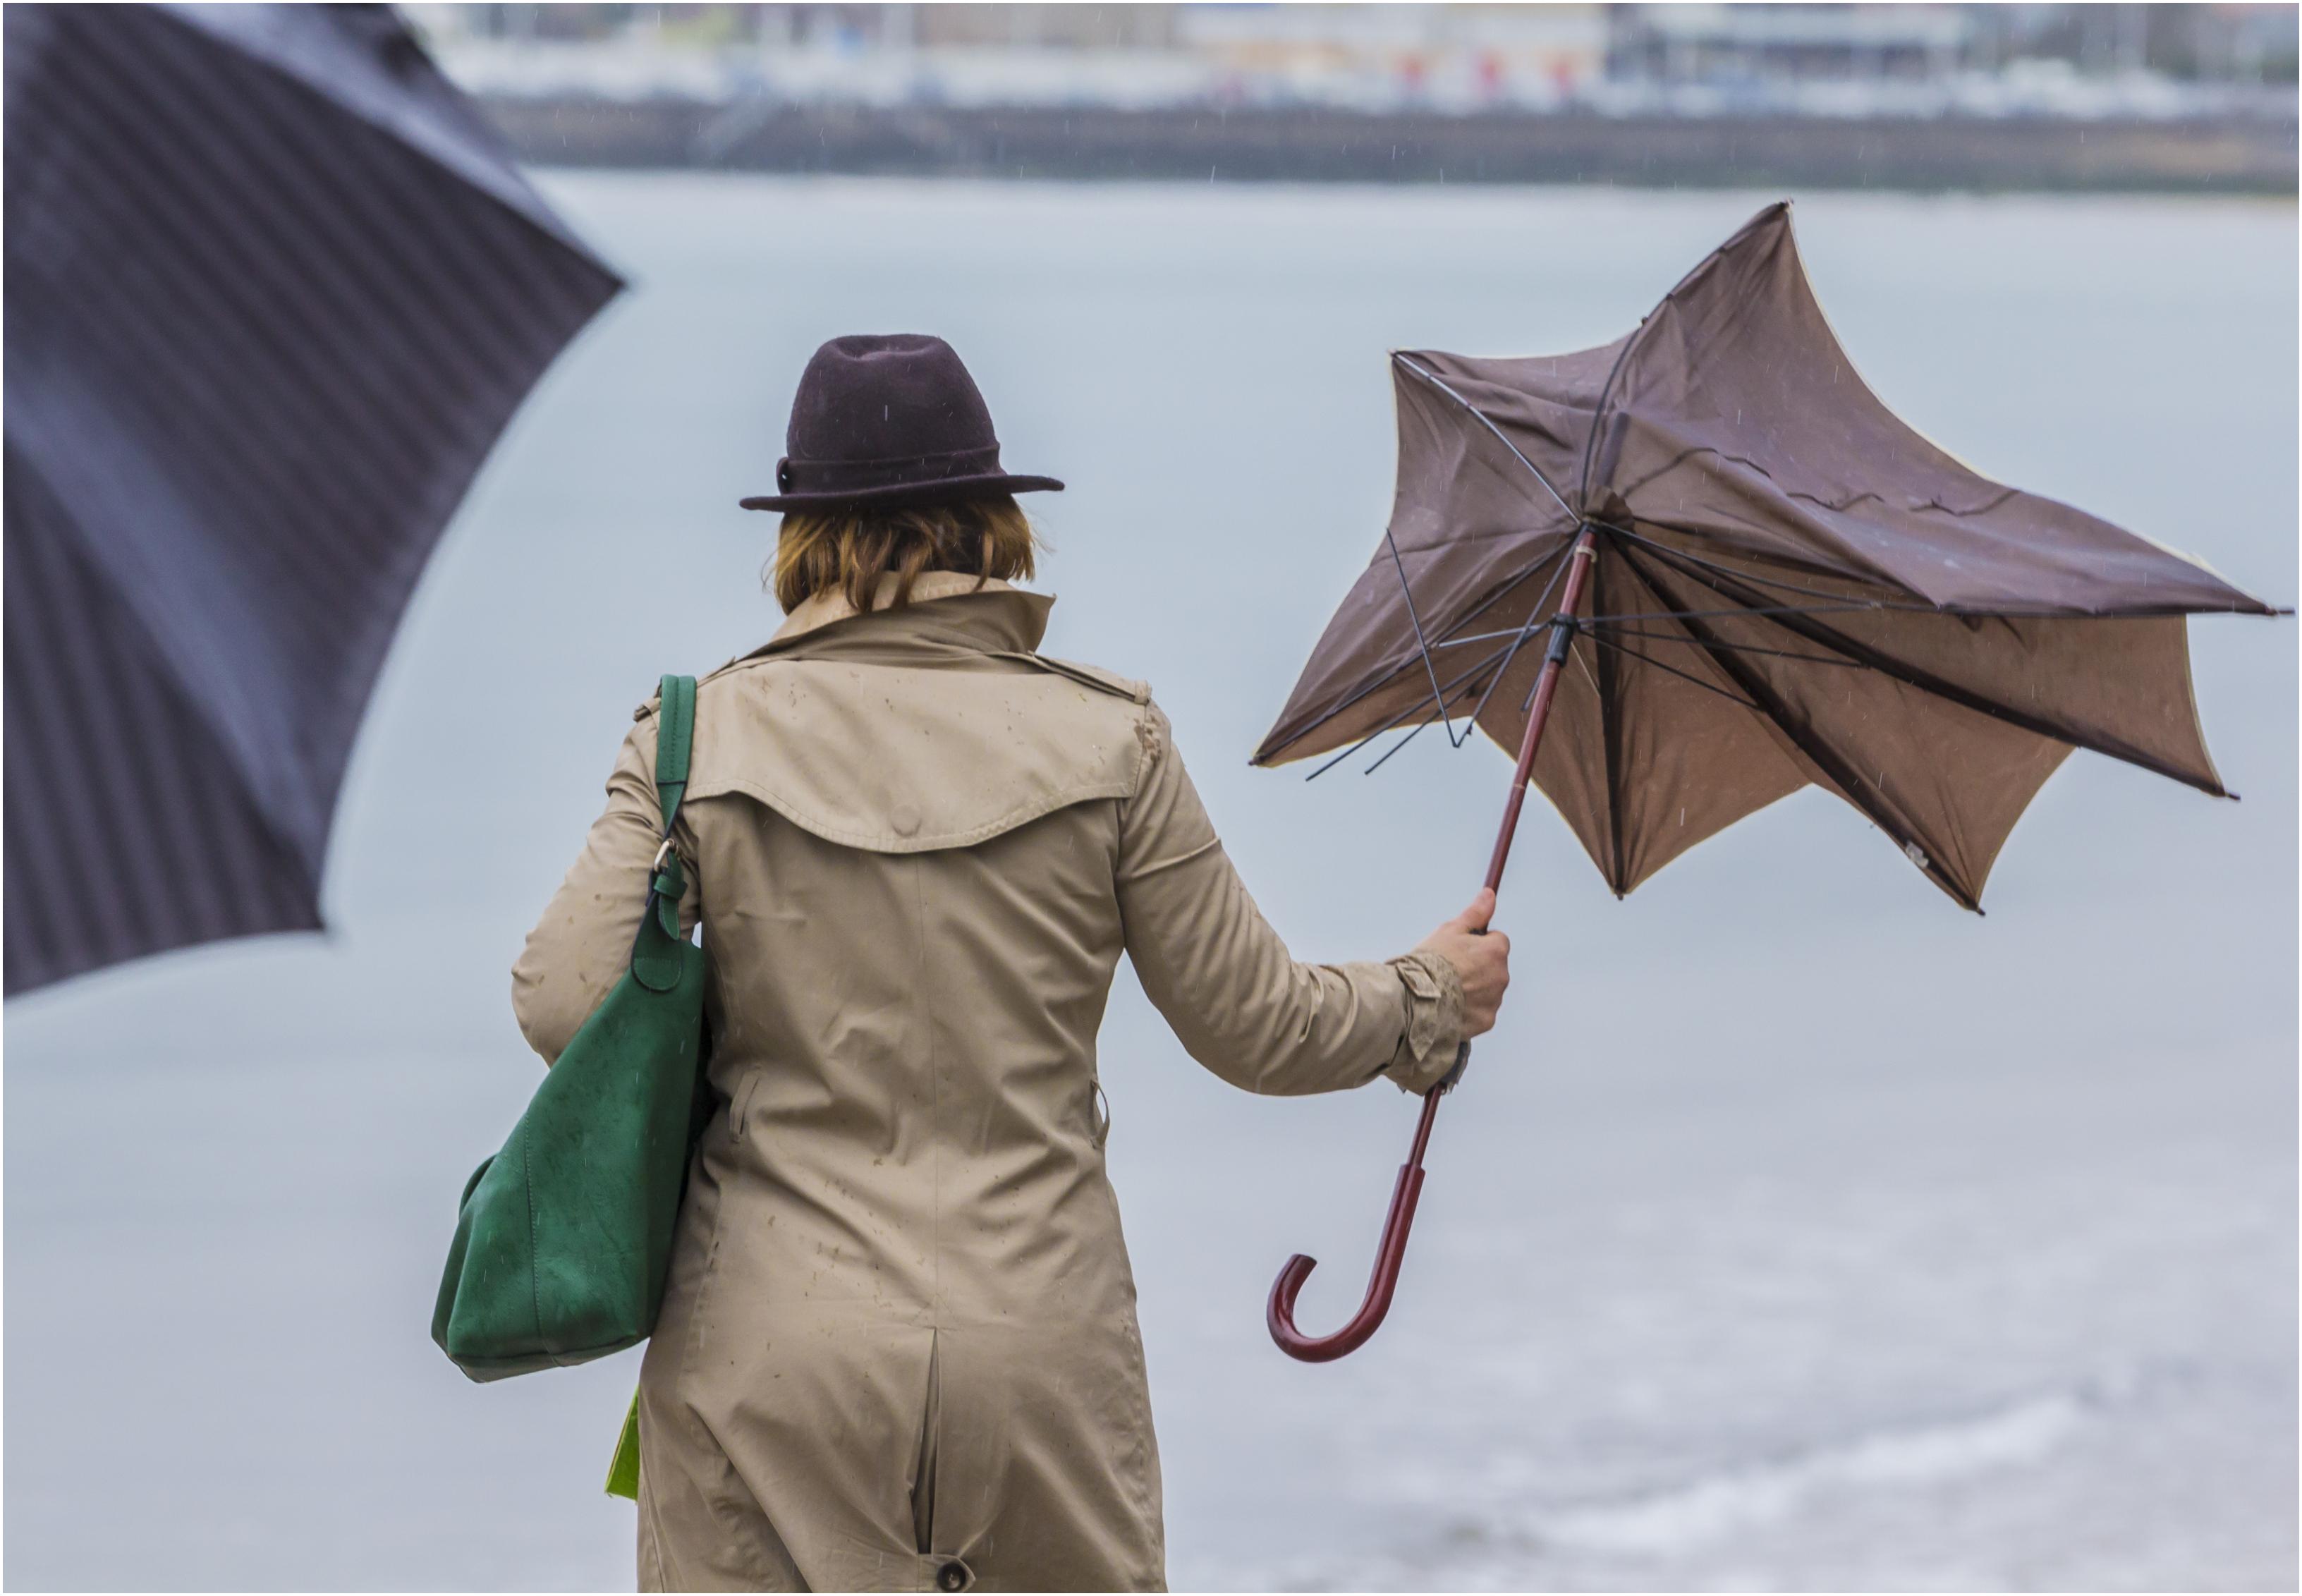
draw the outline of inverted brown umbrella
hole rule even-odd
[[[1815,301],[1794,242],[1786,203],[1762,211],[1677,284],[1629,336],[1604,347],[1557,357],[1498,359],[1409,350],[1391,356],[1400,441],[1395,505],[1382,543],[1328,627],[1254,763],[1273,766],[1399,735],[1396,748],[1433,723],[1458,743],[1478,728],[1518,756],[1485,882],[1499,888],[1529,779],[1553,802],[1618,897],[1724,827],[1811,783],[1853,804],[1951,899],[1975,911],[1996,853],[2033,794],[2073,748],[2093,749],[2223,797],[2192,699],[2185,616],[2209,612],[2280,613],[2191,560],[2078,509],[1981,478],[1896,418],[1857,377]],[[1382,1322],[1396,1284],[1442,1088],[1426,1097],[1361,1309],[1333,1336],[1307,1338],[1293,1325],[1294,1301],[1315,1262],[1297,1254],[1274,1282],[1267,1314],[1273,1337],[1291,1357],[1322,1362],[1355,1350]]]

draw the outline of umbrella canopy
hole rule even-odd
[[[1328,628],[1255,762],[1272,765],[1358,743],[1386,730],[1466,716],[1507,749],[1521,748],[1534,685],[1572,546],[1586,532],[1595,558],[1533,773],[1618,895],[1708,836],[1811,782],[1863,812],[1952,898],[1974,910],[2001,844],[2037,789],[2073,747],[2094,749],[2222,796],[2192,699],[2184,616],[2208,611],[2273,612],[2196,562],[2079,510],[1982,478],[1894,416],[1858,378],[1816,304],[1781,203],[1763,211],[1684,278],[1626,339],[1562,357],[1495,360],[1417,350],[1392,356],[1400,449],[1394,511],[1383,542]]]
[[[522,179],[496,138],[384,6],[106,7],[12,6],[5,11],[5,989],[12,995],[118,961],[208,939],[319,927],[318,889],[332,813],[356,730],[403,609],[437,539],[501,427],[556,354],[620,286]]]

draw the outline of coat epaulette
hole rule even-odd
[[[754,650],[727,661],[698,677],[699,686],[752,660],[761,651]],[[660,689],[634,708],[632,717],[634,723],[643,720],[659,711],[660,705]]]
[[[1029,657],[1043,667],[1090,687],[1143,704],[1149,702],[1151,691],[1147,683],[1129,678],[1098,668],[1036,653]]]

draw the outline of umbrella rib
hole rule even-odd
[[[1615,624],[1628,621],[1676,620],[1690,616],[1712,618],[1749,616],[1800,615],[1824,613],[1869,612],[1880,607],[1869,604],[1847,604],[1836,606],[1739,607],[1712,610],[1676,610],[1583,617],[1578,625]],[[1434,647],[1442,649],[1501,639],[1514,634],[1514,630],[1507,629],[1455,638],[1442,638]],[[1954,613],[1929,610],[1925,613]],[[1403,663],[1391,673],[1406,667]]]
[[[2022,713],[1924,669],[1908,664],[1794,611],[1784,612],[1777,624],[1805,640],[1840,653],[1894,680],[2041,736],[2105,753],[2216,796],[2229,796],[2227,789],[2170,765],[2126,744]],[[1729,601],[1737,598],[1739,584],[1730,574],[1719,573],[1710,581],[1682,572]],[[1652,545],[1668,560],[1674,553],[1660,545]],[[1636,559],[1626,549],[1620,556],[1636,565]],[[1954,612],[1934,610],[1948,617]]]
[[[1503,652],[1500,662],[1469,718],[1469,727],[1465,735],[1466,740],[1477,725],[1477,719],[1505,675],[1513,658],[1527,636],[1531,635],[1535,629],[1534,619],[1539,615],[1567,567],[1563,564],[1531,609],[1528,622],[1515,634],[1499,633],[1487,634],[1491,639],[1508,635],[1514,638],[1510,647]],[[1306,780],[1323,773],[1342,759],[1362,749],[1384,732],[1396,726],[1406,715],[1413,712],[1411,709],[1393,718],[1391,721],[1370,733],[1358,743],[1306,777]],[[1423,721],[1367,769],[1364,774],[1372,775],[1431,723],[1428,716]],[[1488,661],[1483,661],[1449,684],[1449,695],[1454,696],[1454,691],[1458,685],[1466,692],[1468,684],[1473,681],[1494,657],[1491,655]],[[1522,714],[1526,713],[1532,703],[1532,687],[1528,701],[1522,709]],[[1584,666],[1586,676],[1591,673],[1586,661]],[[1595,693],[1598,690],[1595,678],[1592,683]]]
[[[1885,794],[1817,737],[1763,680],[1726,651],[1710,651],[1708,628],[1697,624],[1687,628],[1701,643],[1724,675],[1754,701],[1758,708],[1814,766],[1830,778],[1850,802],[1874,822],[1957,902],[1978,913],[1983,912],[1978,902],[1941,870],[1932,853],[1890,815]],[[1624,550],[1621,556],[1654,590],[1660,591],[1636,556]]]
[[[1656,317],[1670,306],[1679,294],[1744,239],[1777,209],[1786,209],[1787,202],[1780,201],[1764,209],[1696,264],[1662,298],[1626,338],[1602,385],[1587,435],[1579,475],[1578,495],[1586,505],[1591,501],[1590,472],[1603,418],[1619,374]]]
[[[1413,664],[1411,657],[1390,667],[1290,736],[1281,747],[1299,741],[1384,686]],[[1457,628],[1466,625],[1491,608],[1541,569],[1544,561],[1538,560],[1499,588],[1454,623]],[[1499,631],[1463,641],[1494,641],[1512,634],[1510,631]],[[1433,648],[1457,647],[1457,643],[1443,632]]]
[[[1417,365],[1404,354],[1394,351],[1391,357],[1395,363],[1403,366],[1441,391],[1472,415],[1531,472],[1566,513],[1579,521],[1583,519],[1544,475],[1511,441],[1491,417],[1434,374]]]
[[[1474,727],[1495,690],[1500,684],[1518,650],[1536,628],[1536,621],[1572,562],[1563,560],[1542,592],[1530,608],[1527,620],[1514,636],[1510,646],[1470,716],[1470,720]]]
[[[1592,460],[1604,415],[1618,374],[1656,313],[1669,300],[1667,295],[1625,340],[1624,346],[1610,366],[1593,411],[1578,472],[1578,496],[1586,506],[1591,502],[1590,475]]]
[[[1437,375],[1396,350],[1391,357],[1395,364],[1404,367],[1449,398],[1475,419],[1531,473],[1567,515],[1580,523],[1583,519],[1533,460],[1527,458],[1490,416]],[[1520,628],[1494,677],[1471,715],[1471,724],[1464,735],[1465,741],[1475,731],[1477,716],[1501,679],[1516,652],[1533,629],[1535,615],[1567,567],[1563,561],[1550,585],[1531,611],[1527,622]],[[1415,617],[1411,593],[1407,594],[1410,617],[1415,620],[1418,642],[1436,690],[1437,679],[1429,643],[1424,637],[1419,620]],[[1395,562],[1398,562],[1403,588],[1407,578],[1395,541],[1387,527],[1386,539],[1390,541]],[[1445,731],[1451,746],[1460,747],[1449,721]],[[1442,718],[1446,713],[1446,701],[1443,695],[1438,700]]]
[[[1431,647],[1419,617],[1399,546],[1390,529],[1386,526],[1385,541],[1392,555],[1408,613],[1415,632],[1421,658],[1424,665],[1441,715],[1447,717],[1447,697],[1440,686]],[[1449,718],[1446,735],[1451,746],[1459,746],[1454,736]]]
[[[1376,760],[1363,774],[1371,776],[1393,756],[1416,737],[1423,729],[1426,729],[1431,723],[1431,718],[1427,717]]]
[[[1593,633],[1594,641],[1723,698],[1753,713],[1765,713],[1759,704],[1736,695],[1659,659],[1654,659],[1600,634]]]
[[[1676,559],[1696,564],[1726,576],[1811,596],[1838,599],[1836,605],[1783,608],[1777,610],[1752,609],[1752,613],[1824,613],[1868,609],[1896,613],[1939,614],[1974,618],[2156,618],[2198,614],[2262,614],[2280,617],[2295,613],[2290,608],[2264,607],[2258,611],[2226,607],[2217,609],[2180,605],[2122,607],[2108,613],[2060,607],[2036,607],[2026,609],[1981,609],[1966,606],[1878,600],[1855,601],[1752,571],[1743,571],[1610,523],[1593,520],[1591,524],[1625,536]],[[1695,538],[1705,535],[1672,524],[1634,516],[1647,525]],[[1623,618],[1673,618],[1662,616]]]
[[[1859,660],[1769,648],[1754,644],[1727,642],[1721,638],[1717,645],[1744,653],[1752,653],[1842,668],[1866,669],[1875,668]],[[1621,636],[1683,645],[1700,646],[1691,636],[1644,631],[1632,631],[1605,621],[1605,617],[1584,622],[1591,626],[1607,623],[1608,629]]]
[[[1306,776],[1306,781],[1314,779],[1365,748],[1385,733],[1395,728],[1421,708],[1418,700],[1382,725],[1373,729]],[[1491,654],[1445,685],[1447,694],[1451,697],[1478,677],[1499,656]]]
[[[1364,750],[1386,733],[1396,728],[1420,708],[1419,700],[1333,756],[1306,776],[1306,781],[1314,779]],[[1485,668],[1487,662],[1483,661],[1448,684],[1449,697],[1468,690],[1468,685]],[[1432,717],[1427,715],[1399,745],[1412,740],[1414,733],[1430,725]],[[1369,768],[1368,775],[1383,761],[1378,760],[1376,766]]]
[[[1928,613],[1943,613],[1941,606],[1922,602],[1850,600],[1844,595],[1827,592],[1779,578],[1743,571],[1684,550],[1678,550],[1628,528],[1609,525],[1609,530],[1665,554],[1706,567],[1721,575],[1812,597],[1827,599],[1857,608]],[[1648,525],[1678,532],[1689,536],[1697,535],[1661,522],[1649,521]]]
[[[1570,653],[1583,671],[1586,680],[1591,685],[1595,695],[1600,692],[1600,685],[1585,654],[1573,652],[1570,645]],[[1528,703],[1531,710],[1532,704],[1531,697]]]
[[[1426,717],[1375,760],[1363,774],[1371,776],[1392,757],[1410,743],[1432,724],[1432,717]],[[1468,685],[1466,682],[1461,691],[1468,692]],[[1373,741],[1372,735],[1366,741]]]
[[[1611,615],[1586,617],[1610,624],[1642,621],[1675,620],[1692,616],[1701,618],[1721,618],[1748,616],[1765,617],[1843,613],[1905,612],[1895,607],[1861,602],[1851,602],[1834,605],[1795,605],[1770,606],[1757,604],[1710,610],[1675,610]],[[1949,612],[1912,606],[1908,612],[1934,614]]]

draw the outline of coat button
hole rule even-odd
[[[942,1565],[937,1575],[937,1583],[939,1589],[945,1592],[956,1592],[967,1590],[972,1583],[970,1572],[962,1562],[954,1559]]]
[[[899,803],[893,808],[889,815],[890,823],[897,835],[907,837],[912,836],[919,830],[922,818],[917,807],[908,803]]]

